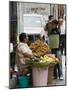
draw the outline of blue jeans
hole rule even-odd
[[[56,64],[54,67],[54,77],[56,80],[58,76],[60,79],[61,73],[60,64]],[[56,58],[57,57],[57,53],[58,49],[52,49],[52,53],[55,54]]]

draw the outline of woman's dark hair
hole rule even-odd
[[[50,15],[49,18],[50,21],[53,17],[53,15]]]
[[[43,41],[45,40],[45,36],[42,37]]]
[[[58,25],[58,21],[57,20],[53,20],[52,23],[53,24],[54,24]]]
[[[19,38],[20,42],[24,42],[24,40],[26,37],[26,33],[21,33],[19,36]]]

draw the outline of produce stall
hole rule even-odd
[[[27,63],[32,69],[33,84],[33,86],[47,86],[47,84],[51,82],[52,78],[52,76],[50,76],[54,74],[48,75],[51,74],[49,73],[54,71],[50,71],[52,70],[49,68],[51,67],[58,63],[59,62],[58,58],[55,57],[55,55],[51,54],[51,51],[48,45],[41,40],[37,39],[39,40],[37,40],[33,43],[30,45],[30,49],[31,48],[34,55],[33,54],[34,57],[27,61]]]

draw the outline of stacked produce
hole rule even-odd
[[[33,43],[30,45],[31,51],[32,49],[33,55],[34,57],[27,61],[28,65],[32,67],[45,68],[49,66],[50,65],[51,65],[55,64],[59,62],[58,58],[55,57],[55,55],[51,54],[51,51],[48,45],[41,40],[37,39],[39,40],[37,40]]]
[[[47,62],[55,64],[59,62],[58,58],[54,57],[56,56],[52,54],[46,54],[48,55],[44,55],[44,57],[40,57],[40,62]]]
[[[58,58],[54,57],[56,56],[52,54],[46,54],[46,55],[38,57],[34,57],[34,58],[27,61],[27,63],[30,65],[28,66],[40,68],[45,68],[49,66],[50,65],[56,64],[60,62],[59,61]]]
[[[41,40],[36,40],[35,42],[30,45],[30,47],[33,53],[37,54],[39,56],[43,56],[48,53],[51,52],[51,51],[48,45]]]

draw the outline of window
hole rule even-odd
[[[42,26],[41,23],[41,18],[40,17],[30,16],[24,16],[24,27],[41,27]]]

